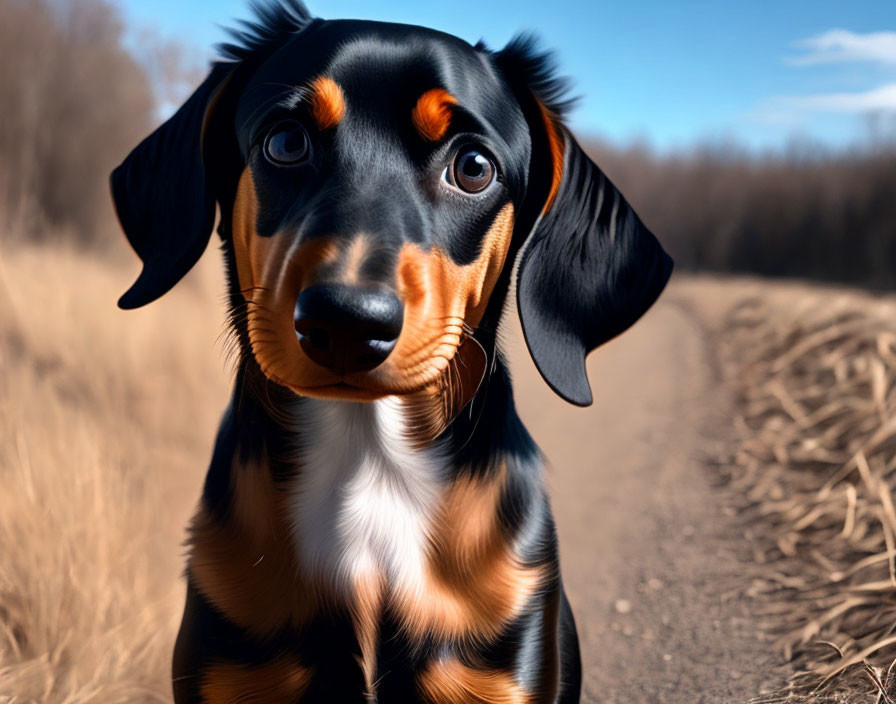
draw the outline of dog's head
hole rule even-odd
[[[137,147],[112,174],[112,191],[122,227],[144,265],[139,279],[119,300],[123,309],[141,306],[164,294],[196,263],[211,236],[217,202],[221,215],[220,231],[231,266],[232,294],[252,355],[267,378],[302,395],[362,399],[464,386],[464,378],[476,380],[479,330],[485,339],[497,326],[514,263],[518,261],[517,300],[529,349],[546,382],[567,401],[585,406],[592,400],[583,361],[589,351],[628,328],[656,299],[670,275],[672,262],[613,185],[587,157],[561,120],[566,105],[546,59],[521,39],[496,53],[429,29],[384,23],[311,19],[298,1],[268,5],[228,49],[230,61],[219,63],[179,111]]]

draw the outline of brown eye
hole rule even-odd
[[[458,153],[449,169],[450,178],[449,182],[461,190],[468,193],[480,193],[490,186],[495,179],[497,171],[496,167],[492,160],[476,148],[468,148]]]
[[[279,123],[272,128],[265,141],[264,150],[266,158],[273,163],[279,165],[293,165],[307,159],[310,154],[310,142],[307,132],[298,121],[288,120]]]

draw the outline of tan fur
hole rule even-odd
[[[263,665],[253,666],[219,663],[206,669],[200,691],[204,704],[278,704],[296,701],[306,689],[311,679],[311,671],[303,667],[291,657],[284,656]]]
[[[366,693],[370,698],[375,696],[377,669],[377,646],[379,634],[379,625],[383,609],[385,585],[382,576],[368,576],[357,580],[354,586],[353,602],[351,608],[355,633],[361,649],[360,665],[364,676]]]
[[[454,658],[447,658],[430,664],[419,679],[421,691],[428,704],[528,704],[531,699],[527,692],[516,682],[511,674],[503,671],[475,669],[464,665]]]
[[[225,523],[220,522],[201,506],[191,526],[189,571],[200,592],[235,623],[255,635],[266,635],[286,625],[299,626],[307,621],[319,607],[319,599],[312,585],[302,579],[299,573],[285,513],[287,505],[276,492],[268,467],[264,463],[241,465],[235,458],[232,470],[232,511]]]
[[[495,637],[508,622],[518,616],[543,579],[543,570],[520,565],[497,519],[498,504],[507,474],[503,469],[494,477],[461,479],[447,490],[436,515],[425,585],[419,590],[388,583],[380,573],[358,578],[347,601],[361,653],[358,662],[362,671],[368,696],[376,694],[378,627],[384,610],[390,609],[411,637],[422,638],[430,634],[449,639],[482,641]],[[189,571],[200,592],[230,620],[261,638],[284,627],[300,628],[320,610],[340,605],[324,600],[319,589],[299,571],[285,522],[284,507],[265,463],[240,465],[233,463],[232,510],[225,523],[218,522],[204,508],[199,511],[191,531]],[[307,684],[311,674],[296,662],[281,659],[260,667],[216,663],[204,671],[202,692],[206,702],[269,702],[293,700]],[[501,676],[465,668],[454,674],[444,672],[443,663],[427,671],[426,690],[435,702],[517,702],[518,690],[506,688]],[[442,677],[458,680],[446,689]],[[483,699],[468,698],[478,691]]]
[[[239,284],[245,300],[257,300],[264,291],[271,293],[273,288],[288,289],[290,283],[311,285],[316,269],[336,261],[339,255],[338,247],[333,240],[325,237],[312,238],[297,249],[290,237],[277,233],[269,237],[259,237],[256,228],[259,205],[251,169],[246,167],[240,177],[234,202],[232,221],[234,250]],[[289,317],[291,322],[293,300],[289,308]]]
[[[346,104],[344,95],[340,86],[329,77],[322,76],[315,79],[311,85],[311,111],[319,130],[325,130],[335,126],[342,120],[346,111]]]
[[[422,390],[408,394],[402,399],[408,439],[414,447],[421,448],[425,447],[438,437],[455,417],[466,407],[480,387],[487,371],[488,357],[479,342],[465,335],[448,367],[436,382]]]
[[[445,90],[440,88],[436,88],[423,93],[418,100],[412,112],[412,122],[422,138],[428,141],[438,141],[446,134],[450,126],[452,115],[451,106],[457,104],[457,99]]]
[[[486,369],[487,360],[481,347],[473,340],[461,334],[463,326],[475,327],[480,321],[505,262],[513,231],[513,209],[509,203],[500,212],[483,240],[482,251],[476,261],[464,266],[456,265],[448,255],[435,248],[430,252],[423,252],[417,245],[406,245],[400,254],[398,269],[399,289],[408,306],[404,325],[419,339],[431,339],[440,344],[425,352],[441,372],[439,376],[405,399],[410,430],[421,445],[435,438],[470,400],[478,389]]]
[[[539,100],[538,105],[540,110],[547,136],[552,162],[552,181],[548,196],[542,211],[544,213],[550,210],[558,192],[563,176],[565,146],[556,123],[556,119],[552,114]]]
[[[314,238],[297,248],[285,234],[259,238],[255,230],[258,203],[251,172],[247,168],[241,176],[233,213],[234,246],[239,280],[248,304],[248,325],[251,347],[266,377],[303,395],[368,401],[388,395],[414,393],[432,387],[438,389],[463,339],[463,326],[477,326],[506,259],[513,230],[513,205],[507,204],[497,215],[482,244],[482,252],[474,262],[460,267],[436,247],[425,251],[415,244],[405,245],[399,255],[396,275],[399,294],[405,303],[404,325],[394,350],[383,364],[373,370],[340,376],[311,362],[296,340],[292,316],[298,293],[315,281],[318,269],[340,258],[337,244],[326,238]]]
[[[334,240],[324,237],[314,238],[297,247],[288,235],[277,233],[269,237],[260,237],[256,231],[258,202],[251,170],[247,167],[241,175],[233,208],[233,241],[239,284],[247,304],[247,325],[253,353],[263,373],[271,380],[296,389],[289,379],[307,379],[320,385],[335,384],[340,380],[338,376],[316,365],[302,352],[295,335],[293,317],[295,303],[301,290],[314,283],[320,268],[338,261],[339,249]]]
[[[351,285],[357,285],[361,283],[360,272],[369,248],[366,236],[360,235],[353,239],[348,249],[344,273],[342,277],[342,282]]]
[[[460,479],[450,487],[435,518],[426,588],[419,590],[408,590],[397,584],[392,598],[395,611],[408,633],[419,637],[432,633],[445,638],[485,640],[496,636],[511,619],[519,614],[544,577],[542,569],[521,565],[498,521],[498,504],[506,476],[503,470],[497,477]]]
[[[400,255],[398,269],[399,291],[410,305],[429,298],[435,318],[441,313],[459,315],[469,326],[476,326],[480,321],[492,291],[504,264],[509,247],[513,228],[513,206],[507,203],[498,214],[483,240],[481,253],[477,259],[466,265],[456,265],[448,254],[434,247],[430,252],[425,252],[416,244],[405,245]]]

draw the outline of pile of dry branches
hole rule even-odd
[[[726,358],[740,401],[737,423],[741,441],[732,463],[732,483],[746,496],[748,516],[762,523],[771,539],[755,550],[759,567],[751,592],[769,605],[770,621],[788,658],[793,660],[797,671],[787,691],[758,701],[869,702],[896,703],[896,514],[892,492],[896,483],[896,303],[863,296],[817,292],[780,305],[767,298],[753,298],[736,306],[725,322]]]

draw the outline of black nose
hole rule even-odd
[[[394,347],[403,324],[403,306],[393,293],[379,289],[365,289],[339,284],[321,284],[309,287],[299,295],[294,312],[294,324],[303,350],[314,362],[339,373],[366,371],[374,368],[385,360]]]

